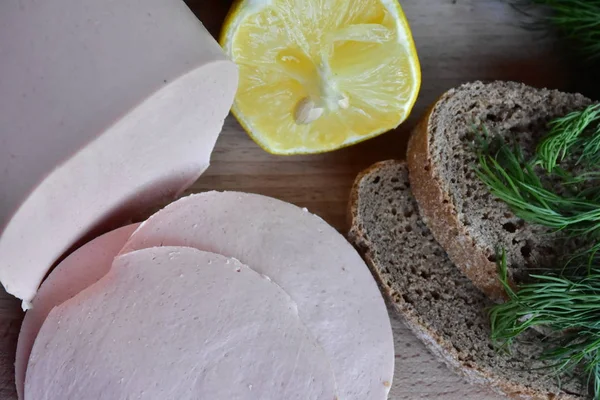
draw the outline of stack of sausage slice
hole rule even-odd
[[[17,357],[17,383],[21,397],[27,400],[146,399],[362,399],[385,400],[391,385],[394,362],[392,332],[386,308],[373,277],[359,255],[341,235],[317,216],[290,204],[259,195],[230,192],[210,192],[179,199],[138,226],[128,226],[99,237],[72,254],[52,272],[41,287],[24,322]]]

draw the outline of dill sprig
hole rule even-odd
[[[571,372],[581,367],[586,375],[586,383],[593,387],[594,399],[600,399],[600,270],[595,268],[584,276],[568,278],[559,274],[531,275],[535,282],[522,285],[516,292],[509,283],[506,261],[506,255],[503,251],[499,261],[499,271],[500,279],[509,297],[505,303],[493,306],[490,310],[492,340],[504,347],[510,347],[514,339],[530,328],[543,327],[552,331],[545,339],[547,350],[540,355],[540,359],[548,361],[548,368],[554,368],[555,373]]]
[[[564,36],[579,47],[579,50],[589,58],[594,59],[600,57],[600,0],[519,0],[511,2],[521,10],[527,12],[524,7],[532,5],[538,5],[544,7],[548,12],[541,15],[537,12],[535,18],[543,23],[554,27]]]
[[[479,159],[479,168],[476,172],[479,177],[488,187],[492,194],[507,203],[518,217],[530,223],[540,224],[558,230],[570,229],[569,230],[583,235],[600,233],[600,204],[573,196],[566,197],[544,187],[543,183],[535,170],[535,162],[525,162],[519,146],[502,145],[495,154],[480,154]]]
[[[529,275],[531,280],[515,289],[509,284],[505,250],[499,253],[499,278],[508,296],[508,301],[490,308],[492,339],[503,346],[508,346],[523,332],[535,326],[554,333],[544,339],[548,348],[540,358],[548,360],[557,373],[583,368],[596,399],[600,400],[600,184],[600,125],[600,105],[591,105],[583,110],[570,113],[549,123],[549,132],[538,144],[534,154],[526,155],[518,142],[494,137],[484,128],[479,151],[477,174],[495,196],[504,201],[518,217],[529,223],[539,224],[564,233],[572,238],[579,237],[593,245],[565,255],[565,264],[544,274]]]
[[[490,313],[493,340],[508,344],[516,337],[531,327],[546,326],[557,332],[574,331],[593,332],[594,341],[600,341],[600,269],[593,268],[589,274],[568,278],[560,274],[530,275],[534,282],[521,285],[518,290],[514,290],[509,283],[506,261],[506,255],[503,250],[499,262],[499,272],[500,280],[509,297],[509,301],[492,307]]]
[[[600,185],[593,185],[589,183],[600,180],[600,105],[591,105],[583,110],[570,113],[549,123],[549,134],[538,144],[536,153],[527,160],[520,145],[515,141],[508,143],[497,136],[492,138],[487,130],[483,127],[484,136],[479,154],[479,167],[476,171],[478,176],[488,187],[491,193],[508,204],[517,216],[528,222],[542,225],[558,230],[567,230],[574,235],[600,237]],[[584,170],[579,173],[569,173],[559,166],[567,156],[578,155],[573,167]],[[547,181],[557,183],[551,186]]]
[[[576,164],[586,163],[593,166],[598,164],[600,160],[600,125],[597,124],[600,120],[600,104],[590,106],[583,110],[572,112],[565,116],[554,120],[549,123],[550,131],[544,140],[538,145],[537,152],[539,161],[544,169],[549,172],[553,172],[558,164],[562,161],[575,149],[580,149],[581,154]]]

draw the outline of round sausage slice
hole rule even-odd
[[[115,230],[105,234],[80,247],[59,264],[46,279],[38,291],[33,301],[33,306],[25,315],[20,332],[17,345],[15,365],[15,381],[19,400],[23,398],[23,392],[27,363],[36,337],[44,321],[52,309],[74,296],[100,279],[108,272],[114,259],[122,248],[127,240],[139,224],[133,224]]]
[[[117,258],[108,274],[96,283],[50,312],[37,337],[30,357],[25,387],[25,398],[40,400],[176,400],[216,399],[307,400],[332,400],[336,398],[334,378],[325,354],[298,317],[296,305],[280,287],[234,259],[189,248],[165,247],[137,251]]]
[[[257,271],[270,277],[286,291],[298,305],[300,316],[323,347],[331,362],[342,400],[387,400],[393,376],[394,362],[394,350],[391,326],[382,296],[372,275],[359,255],[343,236],[318,217],[296,206],[264,196],[232,192],[210,192],[184,198],[173,203],[144,222],[131,237],[123,252],[161,245],[188,246],[237,258]]]

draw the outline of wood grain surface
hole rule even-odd
[[[447,89],[471,80],[519,80],[534,86],[573,90],[576,82],[569,74],[569,60],[558,55],[562,53],[551,36],[523,28],[521,15],[508,5],[506,0],[401,0],[413,31],[422,67],[422,87],[420,97],[411,118],[397,130],[354,147],[323,155],[282,157],[267,154],[250,140],[232,117],[228,118],[214,153],[211,167],[192,187],[191,192],[210,190],[237,190],[265,194],[308,208],[345,234],[347,197],[354,178],[360,170],[379,160],[404,157],[407,138],[416,120],[432,102]],[[475,400],[500,398],[485,389],[470,385],[439,363],[407,329],[396,314],[390,311],[396,343],[396,372],[390,399],[410,399]],[[0,298],[0,400],[15,400],[13,368],[15,344],[22,315],[19,302],[2,292]],[[217,35],[231,0],[187,0],[188,4],[213,34]]]

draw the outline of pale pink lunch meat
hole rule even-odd
[[[394,368],[394,346],[390,321],[384,301],[375,280],[361,257],[342,235],[321,219],[305,210],[288,203],[259,195],[233,192],[208,192],[187,197],[174,202],[145,221],[133,234],[122,253],[157,246],[187,246],[236,258],[261,274],[268,276],[286,291],[298,305],[299,315],[325,351],[331,363],[339,390],[340,400],[386,400],[390,389]]]
[[[333,400],[337,398],[333,374],[325,353],[299,318],[296,304],[279,286],[236,260],[191,248],[165,247],[141,250],[118,257],[107,275],[91,286],[52,310],[41,328],[31,353],[25,385],[25,398],[39,400],[110,400],[133,399],[145,400],[250,399],[273,400]]]
[[[15,381],[19,400],[23,398],[23,394],[27,365],[33,344],[41,327],[51,310],[93,284],[108,273],[114,259],[123,247],[128,238],[139,225],[133,224],[114,230],[99,237],[84,245],[72,253],[53,270],[40,287],[32,303],[32,308],[28,310],[22,323],[17,345],[15,367]]]
[[[174,199],[208,167],[211,152],[233,100],[238,80],[237,69],[182,0],[58,0],[50,1],[20,0],[0,2],[0,189],[0,281],[8,292],[22,299],[24,308],[28,308],[43,278],[54,263],[70,248],[91,232],[103,231],[108,224]]]

